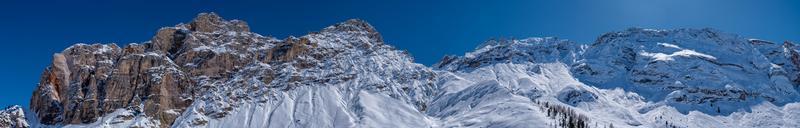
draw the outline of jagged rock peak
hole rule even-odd
[[[797,46],[795,44],[790,41],[784,41],[784,44],[783,45],[788,47],[792,47]]]
[[[100,117],[115,116],[115,120],[136,122],[138,126],[169,127],[177,117],[190,105],[198,99],[197,95],[205,94],[199,83],[223,82],[250,65],[289,65],[294,70],[319,68],[319,61],[359,57],[341,57],[347,55],[357,56],[360,50],[369,51],[363,53],[373,53],[390,54],[397,62],[410,62],[408,58],[392,50],[390,46],[382,44],[380,36],[371,25],[361,20],[350,20],[327,27],[320,32],[298,37],[290,37],[284,40],[279,40],[272,37],[265,37],[249,31],[245,22],[236,20],[226,20],[213,13],[200,13],[191,23],[161,28],[151,40],[140,44],[131,44],[121,48],[113,44],[76,44],[60,53],[54,55],[52,64],[42,74],[41,80],[31,99],[31,108],[39,122],[45,125],[59,125],[86,124],[105,121]],[[263,80],[269,83],[274,79],[282,78],[270,68],[259,75],[265,75]],[[337,57],[337,53],[355,53],[353,54],[341,54]],[[299,77],[292,80],[300,80]],[[137,118],[149,118],[143,120]]]
[[[150,44],[147,44],[147,51],[152,51],[172,56],[182,51],[187,46],[194,47],[198,47],[202,45],[220,45],[225,43],[207,43],[197,44],[200,42],[185,39],[192,37],[191,38],[197,37],[197,35],[205,35],[203,37],[211,37],[223,35],[222,36],[232,37],[241,34],[260,37],[260,35],[251,32],[246,22],[238,20],[226,20],[215,13],[201,13],[188,24],[180,24],[173,27],[162,27],[151,40]]]
[[[129,111],[137,113],[130,116],[144,116],[155,118],[144,122],[160,122],[159,127],[168,127],[183,109],[192,103],[193,90],[195,81],[189,79],[190,76],[195,76],[199,74],[214,77],[222,72],[235,71],[251,59],[245,58],[257,53],[246,50],[250,48],[262,47],[270,48],[272,43],[268,43],[268,39],[257,34],[251,33],[245,22],[236,20],[225,20],[213,13],[202,13],[188,24],[180,24],[174,27],[166,27],[159,30],[152,40],[141,44],[131,44],[121,48],[114,44],[76,44],[59,53],[54,55],[52,64],[42,74],[41,82],[31,98],[31,109],[42,124],[51,125],[84,124],[98,121],[99,117],[119,111]],[[236,51],[242,54],[229,53],[225,51]],[[197,59],[200,54],[204,59]]]
[[[519,39],[492,39],[482,44],[472,52],[466,53],[463,57],[447,56],[438,63],[433,65],[434,68],[453,71],[455,70],[472,69],[497,63],[523,63],[532,62],[539,63],[559,61],[569,63],[575,61],[574,57],[580,50],[581,45],[571,41],[563,39],[559,39],[554,37],[543,37],[545,38],[531,37],[533,38]]]
[[[669,36],[676,38],[694,39],[713,40],[718,40],[715,42],[739,42],[737,41],[731,41],[734,40],[743,39],[737,35],[723,32],[719,30],[712,28],[703,28],[699,29],[695,28],[665,29],[652,29],[633,27],[635,28],[629,28],[623,31],[611,32],[606,33],[600,36],[592,45],[593,46],[609,42],[615,42],[614,40],[618,39],[629,38],[639,38],[643,39],[654,38],[663,38]]]
[[[503,38],[497,39],[490,39],[486,41],[474,49],[478,50],[486,48],[501,48],[496,46],[511,46],[509,47],[502,47],[505,48],[509,48],[522,45],[550,45],[560,43],[569,42],[571,42],[565,39],[560,39],[556,37],[528,37],[530,38],[518,39],[507,39]]]
[[[5,128],[26,128],[30,127],[29,123],[28,125],[22,106],[14,105],[2,110],[0,110],[0,127]]]
[[[20,115],[24,115],[23,110],[23,108],[21,106],[17,105],[13,105],[8,107],[1,111],[3,112],[7,112]]]
[[[334,31],[353,32],[376,32],[376,31],[373,26],[366,22],[366,21],[359,19],[350,19],[345,21],[328,27],[323,30],[324,31]]]
[[[121,48],[117,45],[115,43],[103,44],[90,44],[78,43],[67,48],[60,53],[65,54],[82,53],[103,54],[111,52],[118,52]]]
[[[246,22],[239,20],[225,20],[221,17],[215,13],[211,12],[212,13],[202,13],[198,14],[196,18],[191,22],[187,26],[188,29],[192,31],[205,32],[226,31],[247,32],[251,31],[250,30],[248,25]]]
[[[323,33],[333,33],[340,32],[349,33],[366,34],[371,38],[376,40],[378,42],[383,42],[382,37],[376,29],[371,25],[365,21],[360,19],[349,19],[349,20],[330,26],[322,30]]]
[[[685,32],[694,33],[712,33],[719,34],[723,33],[723,32],[717,29],[711,28],[689,28],[669,29],[653,29],[647,28],[633,27],[619,32],[608,32],[611,33],[645,33],[643,34],[651,33],[649,34],[658,33],[687,33]]]

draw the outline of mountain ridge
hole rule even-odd
[[[214,13],[200,13],[191,23],[161,28],[151,41],[120,47],[114,44],[76,44],[54,55],[52,64],[44,72],[40,83],[31,101],[33,127],[350,127],[377,127],[386,126],[409,127],[509,127],[587,126],[593,123],[595,127],[613,125],[617,127],[661,127],[664,121],[674,123],[666,126],[695,127],[704,125],[699,123],[679,123],[686,118],[703,118],[721,126],[739,127],[754,126],[769,126],[754,118],[755,112],[780,109],[774,117],[784,114],[786,122],[769,123],[773,126],[791,127],[799,125],[788,121],[800,118],[797,101],[798,61],[797,47],[788,42],[781,44],[745,38],[711,29],[691,29],[659,30],[636,28],[603,34],[594,44],[582,44],[553,37],[487,41],[474,51],[461,56],[448,56],[430,67],[415,63],[410,55],[385,43],[379,32],[365,21],[354,19],[335,24],[304,36],[278,39],[250,32],[246,22],[237,20],[225,20]],[[731,118],[756,120],[735,125]],[[516,115],[527,115],[519,118],[508,118]],[[726,54],[739,55],[737,59]],[[581,120],[561,121],[568,118]],[[672,118],[663,119],[666,114]]]

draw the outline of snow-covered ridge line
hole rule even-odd
[[[684,118],[694,116],[690,112],[702,113],[701,115],[723,116],[728,119],[732,116],[753,115],[757,107],[765,104],[790,107],[800,99],[798,80],[800,57],[797,46],[789,42],[779,44],[757,39],[748,39],[709,28],[701,29],[686,29],[660,30],[633,28],[623,31],[606,33],[590,46],[573,43],[563,43],[570,41],[547,40],[553,38],[532,38],[534,43],[518,43],[532,40],[510,40],[499,43],[490,42],[461,57],[447,56],[432,68],[453,72],[490,75],[486,73],[473,73],[478,69],[491,67],[500,64],[522,65],[553,62],[566,64],[571,73],[582,83],[604,89],[620,88],[642,95],[642,99],[647,102],[638,107],[626,107],[640,113],[650,113],[655,108],[674,109],[675,117]],[[756,126],[764,120],[737,124],[720,119],[714,122],[722,126],[738,127],[743,126]],[[692,127],[703,126],[702,124],[686,124],[676,123],[672,120],[670,126]],[[784,127],[796,127],[795,123],[779,122],[768,125]],[[793,116],[799,116],[794,109],[781,111]],[[637,123],[626,124],[641,127],[641,122]],[[537,70],[519,69],[535,72],[542,71]],[[649,127],[654,125],[645,123]]]
[[[332,111],[337,120],[348,120],[334,126],[378,126],[368,122],[389,123],[389,119],[362,120],[360,116],[374,115],[350,109],[357,108],[371,110],[379,108],[369,107],[371,101],[359,101],[363,96],[354,92],[365,92],[379,94],[375,97],[409,106],[396,111],[406,111],[420,117],[429,96],[433,94],[433,71],[420,64],[413,63],[407,54],[384,44],[382,39],[372,26],[361,20],[354,19],[333,25],[322,30],[308,35],[280,40],[251,33],[243,21],[226,21],[212,13],[202,13],[191,23],[162,28],[152,40],[139,44],[131,44],[121,48],[113,44],[77,44],[68,48],[57,57],[45,77],[32,103],[33,109],[40,116],[32,116],[43,123],[40,127],[208,127],[233,124],[217,121],[239,116],[258,117],[249,113],[238,113],[250,104],[272,108],[286,105],[299,96],[307,96],[301,91],[316,90],[322,87],[331,88],[329,93],[338,95],[315,106],[330,106],[330,109],[313,108],[308,111]],[[78,100],[63,93],[90,98],[107,97],[98,101],[115,106],[95,106],[102,109],[92,109],[97,103]],[[329,126],[323,122],[302,122],[276,120],[282,123],[309,126]],[[134,90],[133,93],[113,93],[117,88]],[[74,105],[90,108],[76,108],[82,111],[68,110],[63,107]],[[280,110],[287,114],[296,113],[302,110]],[[107,92],[96,91],[91,88],[106,88]],[[62,117],[66,113],[85,116]],[[261,125],[248,123],[242,126],[256,127]],[[55,102],[54,106],[38,104]],[[345,103],[340,105],[333,104],[335,100]],[[270,121],[271,115],[265,119],[256,121]],[[264,104],[277,101],[281,104]],[[83,90],[87,87],[89,92],[71,90]],[[304,121],[314,120],[297,117]],[[284,92],[285,96],[279,96],[280,92]],[[79,79],[62,81],[80,77]],[[170,91],[166,94],[160,91]],[[91,82],[86,79],[100,82]],[[284,97],[291,99],[278,99]]]
[[[725,33],[711,28],[662,30],[636,28],[632,28],[624,31],[607,33],[600,37],[598,41],[588,46],[550,37],[546,38],[534,38],[518,40],[495,41],[491,40],[475,50],[466,54],[462,57],[447,56],[438,63],[432,66],[436,69],[456,71],[459,69],[468,69],[498,63],[514,63],[531,62],[535,63],[559,61],[574,66],[574,71],[577,75],[598,73],[597,69],[586,69],[592,67],[608,64],[621,65],[618,70],[630,71],[637,67],[635,63],[642,63],[639,68],[652,68],[653,64],[688,63],[701,62],[723,68],[733,68],[733,70],[743,70],[747,75],[764,68],[769,68],[771,63],[779,65],[784,65],[792,61],[791,57],[782,57],[782,59],[768,56],[773,55],[777,52],[783,52],[786,56],[796,52],[797,48],[791,43],[784,43],[783,46],[763,40],[742,38],[737,35]],[[656,61],[672,61],[681,56],[686,61],[657,63]],[[797,71],[787,73],[789,79],[796,79]],[[783,66],[781,69],[789,68],[794,70],[795,66],[793,65]],[[676,70],[675,72],[692,72],[684,70]],[[759,47],[776,47],[771,49],[765,49]],[[784,61],[782,62],[768,62],[770,61]],[[609,76],[598,77],[604,79]],[[774,49],[774,52],[765,51]],[[768,60],[766,64],[762,62]]]
[[[536,37],[531,37],[531,38],[516,40],[490,40],[481,45],[475,51],[466,53],[463,57],[453,56],[446,56],[439,62],[433,65],[434,69],[446,70],[449,71],[468,70],[491,65],[497,63],[522,63],[531,62],[535,63],[558,62],[570,62],[577,61],[576,57],[581,53],[584,46],[568,40],[551,37],[540,38]]]
[[[797,106],[800,57],[795,46],[788,42],[781,44],[745,38],[711,29],[686,29],[664,30],[634,28],[605,34],[592,44],[586,45],[553,37],[488,41],[472,52],[459,56],[449,56],[431,67],[415,63],[409,55],[385,43],[374,27],[362,20],[354,19],[335,24],[304,36],[277,39],[250,32],[246,22],[237,20],[225,20],[213,13],[202,13],[190,23],[160,29],[151,41],[119,47],[113,44],[76,44],[54,56],[54,63],[46,69],[31,105],[34,127],[543,127],[589,126],[594,127],[703,127],[710,123],[722,127],[797,127],[800,110]]]
[[[21,106],[17,105],[13,105],[6,108],[2,110],[0,110],[0,127],[7,128],[26,128],[30,127],[28,120],[27,120],[25,115],[26,115]]]

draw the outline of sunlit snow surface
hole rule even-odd
[[[616,127],[665,127],[666,122],[678,127],[718,127],[722,128],[737,127],[799,127],[798,122],[800,118],[800,103],[791,103],[781,107],[765,102],[752,106],[751,111],[740,111],[727,115],[710,115],[697,111],[692,111],[687,114],[683,114],[671,106],[667,106],[660,102],[647,102],[639,95],[619,89],[600,89],[588,86],[577,81],[572,77],[563,63],[550,63],[546,64],[497,64],[492,66],[480,68],[471,73],[452,73],[449,82],[463,86],[458,86],[445,84],[444,93],[451,93],[440,97],[433,102],[434,106],[446,106],[440,111],[433,110],[428,112],[430,116],[441,117],[446,127],[454,126],[461,127],[487,127],[500,126],[531,127],[547,125],[551,127],[554,120],[544,117],[544,113],[531,101],[531,97],[539,101],[544,101],[571,106],[580,113],[590,117],[591,126],[597,125],[603,127],[612,124]],[[596,95],[598,99],[588,100],[572,105],[559,99],[559,94],[573,90],[584,90],[592,95]],[[526,67],[542,67],[541,74],[532,74],[526,71]]]

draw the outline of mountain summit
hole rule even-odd
[[[189,23],[161,28],[150,41],[121,47],[114,44],[76,44],[53,56],[53,61],[44,71],[33,95],[27,117],[19,106],[0,111],[0,127],[287,127],[799,127],[800,113],[800,57],[797,46],[790,42],[780,43],[745,38],[711,29],[689,29],[659,30],[635,28],[604,34],[590,45],[552,37],[505,40],[491,40],[463,56],[447,56],[431,67],[415,63],[407,53],[388,45],[375,28],[363,20],[351,19],[302,36],[282,39],[264,36],[251,32],[246,21],[227,20],[214,13],[201,13]]]

